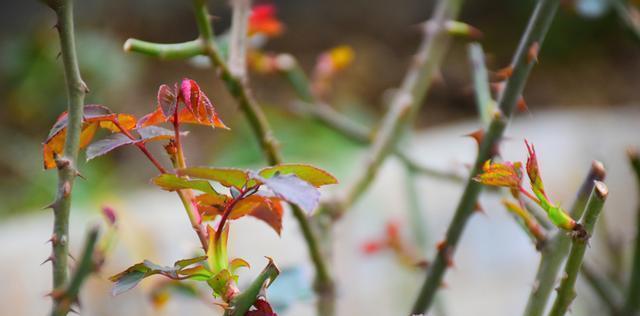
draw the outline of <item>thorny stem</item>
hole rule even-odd
[[[71,278],[68,287],[61,293],[52,293],[52,296],[61,296],[60,303],[56,305],[54,309],[51,313],[52,316],[60,316],[67,315],[70,310],[72,305],[77,302],[80,289],[83,284],[91,273],[95,271],[96,267],[96,262],[94,262],[94,251],[96,247],[98,236],[98,228],[96,227],[90,230],[87,235],[83,252],[77,268]]]
[[[430,87],[433,78],[449,46],[449,36],[442,26],[445,22],[456,18],[462,5],[462,0],[438,1],[433,18],[427,25],[424,39],[415,57],[414,64],[408,71],[399,90],[395,95],[387,112],[381,123],[381,127],[372,143],[365,163],[355,181],[346,191],[341,203],[344,207],[343,211],[353,204],[369,186],[375,177],[379,168],[390,152],[394,149],[396,142],[402,134],[422,105],[425,96]]]
[[[633,260],[631,264],[631,272],[630,279],[623,308],[623,315],[632,315],[640,310],[640,232],[640,205],[636,215],[636,230],[637,228],[633,256]],[[629,150],[628,155],[640,189],[640,156],[638,152],[634,150]]]
[[[575,284],[579,272],[581,268],[585,252],[588,245],[588,241],[592,233],[608,194],[608,190],[604,182],[596,181],[593,192],[585,208],[586,209],[580,222],[584,229],[587,235],[581,236],[576,235],[573,238],[572,244],[565,267],[564,275],[558,289],[558,294],[551,310],[548,316],[563,316],[568,310],[570,305],[576,296],[575,289]]]
[[[435,295],[441,284],[445,272],[468,220],[474,212],[478,197],[482,188],[480,184],[472,180],[480,171],[485,161],[491,157],[494,147],[502,137],[506,126],[507,120],[511,115],[518,99],[522,92],[529,74],[533,66],[533,62],[529,60],[529,49],[534,43],[541,44],[548,30],[559,5],[559,0],[539,0],[528,26],[521,40],[517,51],[512,61],[514,72],[507,82],[504,90],[499,99],[499,109],[503,116],[494,116],[484,138],[480,144],[477,158],[452,220],[446,232],[445,239],[429,269],[427,276],[412,309],[412,313],[417,314],[423,313],[429,309]]]
[[[571,238],[564,232],[557,232],[548,242],[541,252],[541,256],[533,287],[524,313],[525,316],[539,316],[543,314],[545,310],[552,290],[555,284],[559,269],[569,250]],[[603,181],[605,178],[605,170],[601,162],[594,161],[578,192],[575,200],[569,212],[572,218],[580,218],[584,211],[589,195],[592,191],[594,186],[594,181]]]
[[[56,164],[58,168],[58,188],[55,200],[51,205],[54,215],[53,234],[51,238],[52,252],[50,259],[53,265],[52,274],[54,291],[65,287],[68,279],[67,267],[68,269],[69,219],[71,200],[71,195],[74,181],[77,174],[77,160],[82,123],[84,99],[88,89],[81,77],[75,45],[73,13],[73,2],[69,0],[46,0],[46,4],[55,11],[57,22],[56,26],[60,37],[60,48],[63,62],[68,102],[68,122],[64,148],[62,157],[56,157]],[[57,308],[58,302],[54,297],[53,312]]]

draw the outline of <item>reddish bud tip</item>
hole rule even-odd
[[[112,208],[108,206],[103,206],[102,209],[102,213],[105,218],[110,225],[115,225],[117,219],[115,210]]]
[[[519,112],[526,112],[528,111],[528,107],[526,102],[523,96],[520,96],[517,102],[517,108]]]

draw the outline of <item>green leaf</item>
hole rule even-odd
[[[214,296],[224,297],[227,288],[229,283],[233,281],[232,274],[226,268],[218,273],[212,278],[207,281],[208,284],[211,288],[213,290]]]
[[[317,206],[319,201],[320,193],[317,188],[305,181],[292,174],[284,175],[277,175],[270,178],[265,178],[256,174],[252,174],[253,178],[263,183],[277,196],[290,203],[295,204],[310,214]]]
[[[278,165],[261,169],[258,174],[265,178],[270,178],[277,174],[287,175],[288,174],[292,174],[316,187],[319,187],[325,185],[338,183],[337,179],[327,171],[308,164],[280,164]]]
[[[177,268],[182,269],[186,268],[186,267],[203,261],[207,259],[207,256],[202,256],[193,258],[187,259],[185,259],[179,260],[174,263],[174,266]]]
[[[188,168],[180,169],[176,172],[180,175],[210,180],[215,181],[226,187],[233,187],[240,189],[246,184],[249,179],[246,171],[240,169],[230,168],[221,168],[199,167]]]
[[[244,259],[238,258],[236,258],[231,261],[229,266],[230,266],[231,273],[234,274],[236,270],[242,267],[250,268],[250,264],[246,261]]]
[[[115,296],[127,291],[133,288],[146,276],[144,272],[138,271],[132,271],[123,275],[115,281],[115,283],[112,289],[112,295]]]
[[[130,144],[134,143],[135,141],[122,134],[119,133],[93,143],[87,148],[86,153],[86,160],[88,161],[92,159],[105,154],[119,147]]]
[[[162,174],[152,179],[153,183],[165,190],[172,191],[180,190],[185,189],[193,189],[214,195],[221,195],[216,192],[208,181],[204,180],[192,180],[179,177],[173,174]]]

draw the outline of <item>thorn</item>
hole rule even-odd
[[[68,167],[71,163],[71,162],[68,158],[60,156],[56,156],[55,159],[55,163],[58,170],[60,170]]]
[[[90,94],[90,90],[87,85],[82,79],[80,82],[82,88],[84,92],[88,94],[89,92]]]
[[[538,291],[540,284],[539,280],[535,280],[535,281],[532,287],[532,292],[535,293]]]
[[[62,52],[58,52],[55,59],[58,60],[59,60],[62,55]]]
[[[517,102],[517,108],[519,112],[529,112],[527,104],[523,96],[520,96]]]
[[[484,138],[485,133],[484,129],[481,128],[471,133],[462,136],[473,138],[476,142],[479,147],[481,143]]]
[[[437,246],[436,246],[438,251],[443,253],[444,256],[447,263],[447,267],[451,268],[455,266],[451,255],[451,249],[448,244],[446,240],[445,240],[438,242]]]
[[[68,256],[74,263],[77,262],[76,258],[70,253],[68,253]]]
[[[442,289],[448,289],[449,287],[449,286],[446,282],[442,281],[444,282],[441,282],[440,287]]]
[[[54,232],[51,237],[45,242],[45,244],[50,242],[51,243],[53,244],[51,245],[55,245],[57,243],[58,239],[56,234]]]
[[[487,214],[484,209],[479,202],[476,202],[474,210],[475,211],[482,214],[486,216]]]
[[[87,180],[86,177],[77,170],[75,170],[75,175],[80,178],[86,181]]]
[[[502,68],[494,72],[495,77],[500,81],[503,81],[511,77],[514,69],[512,65],[509,65],[509,66]]]
[[[527,63],[530,64],[533,62],[539,63],[538,62],[538,56],[539,48],[539,44],[536,40],[536,42],[533,42],[529,48],[528,53],[527,59]]]
[[[437,251],[441,251],[445,248],[447,244],[446,240],[442,240],[440,241],[436,244]]]
[[[56,201],[50,203],[50,204],[47,205],[42,208],[43,210],[50,209],[54,209],[57,203],[57,200],[54,200]]]
[[[79,313],[75,308],[71,307],[70,306],[69,311],[70,313],[74,313],[78,315],[80,315]]]
[[[55,257],[54,259],[53,255],[51,255],[45,259],[40,265],[44,265],[45,263],[50,262],[54,263],[55,261]]]

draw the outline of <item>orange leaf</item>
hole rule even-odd
[[[54,136],[45,143],[43,145],[43,153],[44,169],[51,169],[56,167],[55,158],[56,155],[60,155],[63,153],[66,136],[66,128],[64,128]],[[82,129],[80,137],[80,148],[84,148],[90,143],[94,136],[97,129],[98,123],[92,123],[90,124],[85,124]]]
[[[112,121],[115,120],[126,130],[130,130],[136,127],[136,119],[133,115],[127,114],[114,114],[107,117],[97,118],[91,119],[86,121],[100,121],[100,127],[107,129],[114,133],[118,133],[122,130]]]
[[[166,118],[163,112],[163,111],[159,106],[155,111],[145,115],[138,120],[137,127],[137,128],[141,128],[149,126],[156,125],[163,123],[167,121],[167,116]]]

